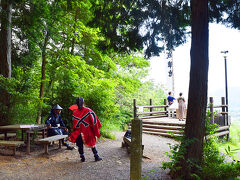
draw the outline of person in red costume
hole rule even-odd
[[[73,131],[68,140],[74,143],[78,146],[78,150],[80,155],[81,161],[84,162],[85,160],[83,145],[87,147],[91,148],[94,155],[95,161],[100,161],[103,159],[99,157],[96,147],[97,138],[100,138],[101,134],[100,136],[99,130],[102,126],[97,116],[94,112],[94,111],[87,107],[84,107],[84,98],[80,97],[76,99],[76,104],[69,107],[69,109],[73,111],[72,119],[73,121]]]

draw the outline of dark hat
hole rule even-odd
[[[82,97],[78,97],[76,101],[76,103],[79,109],[81,109],[82,105],[83,107],[84,99]]]
[[[57,104],[57,105],[54,106],[53,109],[62,110],[62,107]]]

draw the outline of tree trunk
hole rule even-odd
[[[1,0],[1,18],[0,22],[1,22],[0,43],[0,75],[4,75],[2,76],[6,78],[11,78],[11,29],[12,9],[12,1],[10,0]],[[10,96],[7,90],[3,87],[4,88],[0,88],[0,125],[3,125],[10,124],[10,120],[8,117],[10,106]]]
[[[75,39],[76,37],[75,38],[76,30],[76,26],[77,20],[79,13],[79,8],[77,8],[75,12],[75,21],[73,27],[74,30],[73,35],[74,35],[72,39],[71,48],[71,55],[75,54],[74,53],[74,49],[76,41]]]
[[[201,165],[203,154],[203,141],[205,133],[205,122],[207,102],[208,76],[208,68],[209,64],[208,51],[209,33],[208,28],[208,0],[191,0],[192,26],[191,56],[190,82],[189,86],[188,105],[187,117],[185,131],[185,143],[190,141],[188,140],[193,140],[193,142],[187,144],[185,155],[184,154],[185,159],[183,165],[183,170],[187,175],[186,179],[191,179],[190,174],[194,173],[198,174],[196,166],[191,167],[188,160],[193,160],[197,165]]]
[[[41,124],[41,118],[42,110],[42,106],[44,94],[44,89],[46,76],[45,72],[46,68],[46,48],[48,43],[49,37],[49,33],[47,32],[44,42],[44,44],[42,48],[42,63],[41,76],[40,93],[39,97],[40,101],[38,109],[39,109],[36,122],[37,124]]]

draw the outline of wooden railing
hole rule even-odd
[[[219,125],[220,126],[216,131],[215,136],[225,136],[226,134],[227,140],[229,140],[230,126],[230,119],[228,111],[228,105],[225,104],[225,97],[221,97],[221,105],[214,105],[213,97],[210,97],[209,99],[209,103],[210,102],[208,107],[210,110],[211,119],[211,123],[215,123]],[[216,114],[215,110],[217,109],[221,109],[219,110],[221,111]]]
[[[210,110],[211,115],[211,119],[212,123],[216,123],[220,125],[224,126],[226,125],[230,125],[230,120],[228,114],[228,105],[225,104],[225,99],[223,96],[221,99],[221,103],[223,104],[215,106],[213,101],[213,97],[210,97],[209,99],[209,103],[210,102],[208,107]],[[218,118],[220,114],[221,115],[223,119],[223,122],[220,124],[217,122],[215,122],[217,118],[217,116]],[[220,109],[221,112],[220,112],[216,114],[215,114],[214,110],[216,109]]]
[[[167,107],[168,109],[167,101],[168,100],[164,99],[164,105],[152,105],[152,99],[150,99],[150,105],[138,106],[137,107],[136,99],[133,100],[134,112],[134,118],[139,117],[142,119],[151,118],[167,117],[168,115],[168,114]],[[157,111],[152,111],[157,108],[160,109],[164,109],[160,111],[159,110]],[[149,111],[148,112],[144,112],[144,109],[149,109]],[[148,115],[150,116],[145,116]]]
[[[209,106],[206,108],[209,108],[211,115],[210,113],[211,119],[211,123],[215,123],[219,125],[220,126],[216,131],[215,136],[221,136],[226,135],[228,140],[229,137],[230,119],[228,115],[228,105],[225,104],[225,99],[223,96],[221,99],[221,105],[214,105],[213,97],[209,97]],[[138,106],[135,98],[133,101],[134,115],[134,119],[138,117],[138,118],[145,119],[153,118],[168,117],[168,108],[167,101],[165,98],[163,101],[163,105],[153,105],[152,103],[152,99],[150,99],[149,104],[149,105]],[[215,111],[219,109],[220,110],[217,114]]]

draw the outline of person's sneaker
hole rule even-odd
[[[100,156],[95,156],[95,161],[101,161],[103,159],[99,157]]]

